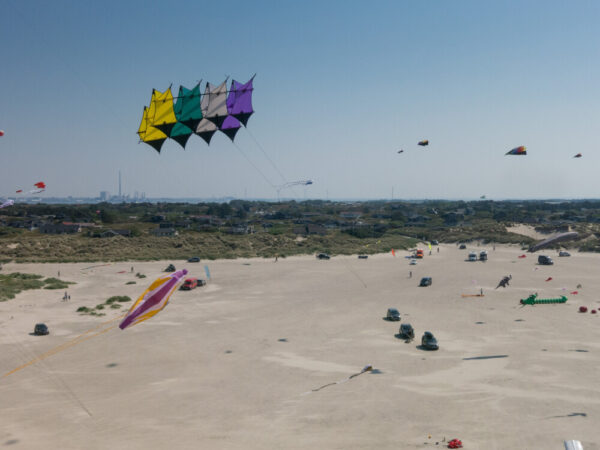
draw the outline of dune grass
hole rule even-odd
[[[122,307],[121,303],[131,302],[131,298],[128,296],[112,296],[103,303],[99,304],[92,308],[82,306],[75,311],[82,314],[97,316],[104,316],[106,313],[102,312],[105,308],[118,309]]]
[[[63,289],[74,283],[60,280],[53,278],[47,278],[43,280],[43,276],[35,274],[28,274],[16,272],[11,274],[0,274],[0,301],[5,301],[14,298],[20,291],[35,289]]]

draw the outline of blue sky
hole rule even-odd
[[[314,179],[312,187],[285,191],[285,195],[312,198],[389,198],[393,186],[395,198],[532,198],[575,198],[599,196],[596,180],[599,165],[600,75],[600,3],[593,1],[391,1],[387,2],[319,1],[230,1],[226,3],[191,1],[5,1],[0,16],[2,51],[0,118],[0,153],[3,158],[0,194],[6,195],[43,179],[48,185],[46,196],[95,196],[104,189],[116,193],[121,169],[124,193],[144,192],[151,197],[276,197],[274,185],[301,179]],[[193,136],[184,150],[170,140],[159,154],[136,138],[143,106],[148,104],[152,90],[193,86],[199,79],[217,84],[228,76],[244,83],[255,73],[254,116],[236,138],[237,148],[223,135],[216,135],[210,146]],[[503,156],[508,149],[526,144],[529,154],[524,157]],[[427,149],[415,145],[421,139],[431,140]],[[581,151],[582,159],[571,157]]]

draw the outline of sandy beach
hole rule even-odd
[[[464,250],[447,244],[410,267],[404,253],[372,255],[366,260],[341,255],[324,262],[309,256],[291,258],[205,261],[199,264],[171,261],[100,264],[5,264],[1,272],[35,273],[77,282],[68,289],[71,301],[62,302],[63,291],[38,290],[21,292],[15,299],[0,303],[0,367],[2,375],[103,323],[114,326],[129,304],[100,318],[76,313],[78,306],[92,307],[115,295],[128,295],[135,300],[170,262],[203,279],[205,263],[213,275],[207,286],[174,293],[168,306],[154,318],[122,331],[116,327],[59,351],[0,380],[0,446],[17,449],[422,449],[445,448],[451,438],[461,438],[465,449],[563,449],[563,439],[579,439],[587,450],[600,448],[600,383],[595,377],[600,366],[600,314],[578,314],[578,307],[600,308],[600,255],[571,252],[573,256],[559,259],[554,251],[540,252],[554,257],[555,266],[537,266],[537,254],[519,258],[523,251],[517,246],[478,247],[475,243]],[[567,304],[522,307],[518,301],[534,292],[541,297],[568,296]],[[428,352],[417,348],[424,331],[432,331],[439,341],[440,351]],[[417,338],[409,344],[395,337],[400,323],[413,324]],[[469,250],[490,252],[488,262],[465,262]],[[30,334],[38,321],[49,325],[50,336],[38,337]],[[383,320],[389,306],[401,311],[401,323]],[[494,289],[503,275],[513,275],[509,287]],[[377,370],[346,380],[369,363]],[[422,275],[434,278],[431,287],[417,287]],[[461,297],[482,290],[485,297]],[[136,271],[148,276],[137,280]]]

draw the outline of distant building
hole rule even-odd
[[[343,218],[350,219],[358,219],[362,214],[359,212],[354,212],[350,211],[352,212],[340,212],[340,216]]]
[[[107,191],[101,191],[100,194],[99,199],[100,197],[100,201],[105,202],[109,200],[110,196],[109,192]]]
[[[77,233],[81,231],[81,227],[77,224],[45,224],[39,227],[39,231],[44,234],[73,234]]]
[[[170,236],[174,236],[178,235],[178,232],[173,228],[157,228],[151,231],[151,232],[154,236],[161,237]]]

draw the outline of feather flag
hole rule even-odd
[[[152,283],[148,289],[141,295],[128,312],[123,320],[119,325],[119,328],[124,329],[150,318],[163,309],[167,304],[172,293],[183,280],[183,277],[187,274],[187,270],[183,269],[160,277]]]

